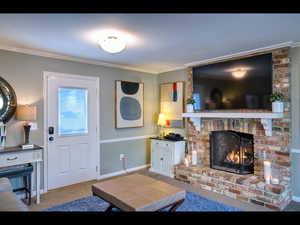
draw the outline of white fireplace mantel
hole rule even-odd
[[[263,112],[196,112],[192,113],[183,113],[182,116],[183,117],[189,118],[190,120],[194,125],[196,129],[196,130],[201,131],[201,118],[226,118],[230,119],[235,118],[244,118],[248,119],[249,118],[260,119],[263,126],[266,132],[267,137],[268,136],[272,136],[272,119],[284,118],[283,117],[284,113]]]

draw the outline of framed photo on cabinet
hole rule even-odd
[[[144,127],[144,83],[142,82],[123,81],[117,80],[115,83],[115,128],[123,128]]]

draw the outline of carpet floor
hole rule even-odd
[[[243,211],[240,209],[236,208],[211,200],[205,198],[192,192],[186,191],[186,198],[184,202],[176,211],[223,211],[227,212],[234,211]],[[108,203],[102,199],[95,196],[90,196],[69,202],[49,208],[42,211],[52,212],[56,212],[60,211],[64,212],[81,211],[104,211],[108,207]],[[166,209],[162,211],[168,211]],[[118,211],[117,209],[113,211]]]

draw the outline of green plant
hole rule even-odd
[[[191,97],[192,98],[188,98],[186,101],[186,104],[194,104],[195,102],[195,100]]]
[[[275,92],[271,94],[270,97],[270,101],[273,102],[278,101],[283,102],[284,100],[284,95],[282,93],[278,92]]]

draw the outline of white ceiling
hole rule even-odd
[[[189,63],[264,47],[290,41],[300,42],[300,14],[0,14],[0,44],[5,45],[45,51],[58,54],[73,56],[115,64],[154,73],[158,73],[175,69]],[[114,29],[127,34],[128,44],[126,51],[116,54],[106,53],[97,46],[94,32],[106,29]]]

